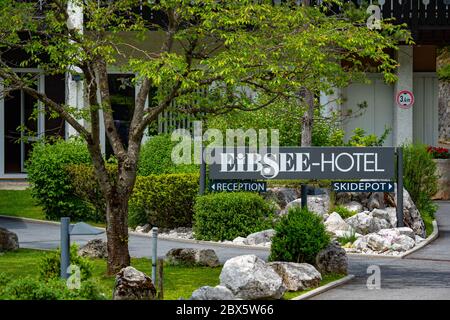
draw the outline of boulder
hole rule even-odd
[[[152,227],[150,224],[146,224],[143,226],[137,226],[135,230],[137,232],[142,233],[146,233],[151,232],[149,231],[153,228]]]
[[[369,229],[369,233],[375,233],[383,229],[387,229],[391,228],[391,225],[387,220],[379,218],[373,217],[370,222]]]
[[[376,208],[382,209],[386,207],[384,200],[384,193],[382,192],[373,192],[375,193],[371,193],[369,197],[365,206],[367,207],[369,211],[371,211]]]
[[[397,215],[396,208],[394,207],[388,207],[384,210],[386,210],[389,216],[389,221],[393,229],[397,227]]]
[[[400,236],[394,238],[391,245],[391,250],[395,251],[400,252],[406,251],[411,249],[416,245],[415,240],[410,237],[406,235],[401,234]]]
[[[299,197],[300,193],[297,189],[293,188],[279,187],[275,187],[273,188],[268,188],[267,192],[264,194],[264,198],[267,199],[271,199],[275,201],[281,209],[285,208],[288,203],[293,201]]]
[[[316,257],[316,266],[322,275],[323,274],[331,273],[338,274],[347,274],[348,264],[348,260],[346,252],[343,248],[341,248],[337,242],[333,241],[324,249],[319,252]]]
[[[349,202],[342,205],[342,206],[346,208],[347,210],[358,213],[363,211],[364,208],[363,208],[362,204],[356,201],[351,201]]]
[[[248,235],[244,243],[248,245],[256,245],[263,244],[267,242],[271,242],[272,237],[275,235],[275,230],[271,229],[270,229],[258,232]]]
[[[326,230],[330,232],[335,234],[337,231],[350,232],[354,229],[336,212],[333,212],[324,223]]]
[[[237,300],[237,299],[230,290],[226,287],[219,285],[215,287],[205,286],[204,286],[198,289],[193,292],[191,298],[190,296],[190,300]]]
[[[379,209],[375,208],[377,209],[373,209],[370,214],[372,217],[382,219],[389,221],[390,221],[390,216],[387,210],[385,209]]]
[[[273,268],[276,273],[282,278],[284,285],[288,291],[296,291],[309,289],[318,287],[322,278],[321,279],[321,274],[317,271],[315,267],[309,264],[305,263],[281,262],[272,262],[267,265]]]
[[[0,228],[0,252],[5,251],[10,251],[17,250],[19,247],[18,235],[4,228]]]
[[[352,244],[352,248],[356,249],[357,251],[364,252],[368,249],[368,243],[367,236],[362,236],[355,240],[356,241]]]
[[[231,290],[234,296],[238,298],[251,300],[256,299],[280,299],[286,290],[281,277],[266,263],[255,255],[244,255],[232,258],[226,261],[220,275],[220,284]]]
[[[415,240],[414,238],[416,245],[421,243],[421,242],[425,241],[425,239],[419,236],[415,235]]]
[[[415,240],[415,236],[416,236],[414,232],[411,228],[407,227],[402,227],[398,228],[393,228],[399,232],[399,234],[408,236],[409,237],[414,240]]]
[[[384,252],[390,249],[391,243],[390,239],[376,233],[371,234],[367,235],[367,246],[371,249],[380,253]]]
[[[369,212],[365,211],[360,213],[359,213],[350,217],[345,220],[356,232],[364,235],[369,233],[370,231],[371,226],[373,218],[373,217],[368,214]]]
[[[216,253],[213,249],[201,249],[196,251],[195,256],[195,263],[200,266],[215,267],[219,266],[220,265],[218,257]]]
[[[312,212],[316,213],[317,215],[322,216],[330,211],[329,210],[330,202],[330,198],[328,194],[323,194],[319,195],[309,195],[307,199],[307,203],[308,209]],[[283,213],[287,213],[288,210],[293,207],[301,207],[301,199],[296,199],[291,202],[287,204],[285,210],[283,210]]]
[[[246,244],[246,241],[247,239],[243,237],[239,237],[235,238],[232,242],[235,244],[239,244],[242,245]]]
[[[113,300],[155,300],[156,290],[150,278],[142,272],[130,266],[122,269],[116,276],[116,280],[114,289],[113,294]]]
[[[407,190],[405,188],[403,191],[403,204],[404,224],[414,230],[415,234],[421,236],[419,237],[425,238],[426,236],[425,226],[422,218],[417,208],[411,198]],[[396,186],[394,196],[395,202],[397,201],[396,192]]]
[[[197,265],[202,266],[215,267],[219,266],[219,260],[216,253],[213,249],[204,249],[182,248],[172,248],[166,255],[166,259],[169,264],[176,265]]]
[[[108,254],[107,249],[107,243],[101,239],[95,239],[88,241],[85,245],[78,250],[78,255],[83,256],[81,257],[97,258],[104,259],[102,258],[107,258]]]

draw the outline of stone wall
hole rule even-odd
[[[439,99],[438,105],[439,115],[438,119],[439,123],[439,143],[450,147],[450,82],[445,82],[439,79],[439,86],[438,101]],[[438,69],[445,64],[450,63],[450,53],[446,52],[439,55],[437,59],[437,67]]]

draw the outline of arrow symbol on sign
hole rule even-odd
[[[211,188],[214,190],[215,190],[215,184],[212,184]]]
[[[390,183],[388,183],[388,190],[393,190],[393,185]]]

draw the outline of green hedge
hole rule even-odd
[[[170,135],[158,135],[152,137],[142,145],[140,155],[138,167],[138,175],[145,176],[156,174],[186,173],[195,173],[199,172],[199,166],[194,164],[178,165],[174,164],[171,159],[171,155],[173,148],[178,142],[171,141]]]
[[[194,231],[196,239],[203,240],[211,240],[215,241],[222,240],[231,240],[240,236],[245,237],[251,233],[268,229],[272,227],[272,220],[275,209],[258,194],[242,192],[232,193],[224,193],[213,193],[198,197],[194,209]]]
[[[275,226],[275,235],[272,239],[271,252],[269,258],[270,261],[283,261],[315,264],[316,255],[329,244],[330,240],[329,236],[326,231],[323,223],[321,217],[305,209],[294,207],[288,211]]]
[[[427,145],[416,144],[418,145],[409,145],[403,146],[404,186],[409,192],[411,197],[421,214],[433,217],[437,207],[432,200],[433,195],[438,191],[438,181],[437,166],[435,162],[433,161],[432,156],[427,150]]]
[[[129,202],[129,225],[133,227],[149,223],[160,228],[173,228],[192,225],[193,208],[196,197],[198,193],[199,183],[199,174],[166,174],[162,175],[138,176],[136,182],[133,193]]]
[[[69,164],[89,164],[91,160],[85,143],[78,139],[66,141],[61,140],[51,143],[38,142],[33,145],[33,148],[26,166],[28,175],[28,179],[31,185],[32,195],[43,208],[46,218],[52,220],[57,220],[61,217],[65,216],[70,217],[73,221],[88,220],[95,220],[95,211],[84,201],[77,196],[65,168]]]

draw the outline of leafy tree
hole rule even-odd
[[[136,179],[137,166],[143,134],[147,127],[155,122],[161,113],[172,108],[180,112],[222,114],[235,109],[251,111],[261,109],[273,103],[299,101],[299,89],[313,93],[320,91],[329,93],[332,87],[342,87],[355,80],[362,79],[366,68],[361,59],[370,59],[376,62],[388,81],[393,81],[396,63],[385,50],[391,48],[396,50],[395,39],[406,36],[400,28],[386,22],[381,32],[367,29],[364,21],[356,21],[342,13],[333,15],[327,8],[329,1],[323,1],[324,5],[307,7],[294,5],[296,1],[286,1],[281,5],[273,6],[272,1],[234,0],[169,0],[151,1],[129,0],[104,1],[92,0],[52,0],[37,20],[36,3],[16,0],[0,1],[0,78],[5,89],[3,94],[19,89],[38,100],[73,127],[86,142],[106,204],[108,252],[108,273],[112,274],[129,264],[127,211],[129,199]],[[18,74],[15,64],[7,59],[11,52],[20,52],[23,57],[19,67],[39,67],[45,75],[81,73],[87,102],[82,110],[57,102],[35,88],[36,74]],[[107,72],[110,67],[135,73],[133,83],[138,85],[127,141],[122,141],[114,122]],[[100,145],[100,125],[102,121],[117,164],[117,171],[113,178],[109,175]],[[84,28],[77,26],[69,13],[79,10],[84,13]],[[140,7],[152,9],[160,20],[143,18],[138,11]],[[146,107],[146,101],[151,90],[155,94]],[[311,101],[313,95],[307,94],[301,99]]]

